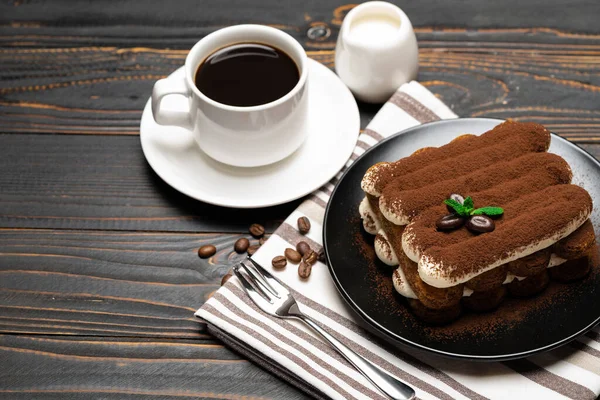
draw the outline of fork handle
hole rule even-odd
[[[349,362],[374,385],[384,393],[394,400],[411,400],[415,398],[415,391],[409,386],[392,376],[382,369],[352,350],[334,337],[318,325],[315,321],[305,314],[299,313],[294,316],[303,321],[324,338],[328,342]]]

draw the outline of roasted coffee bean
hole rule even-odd
[[[213,245],[204,245],[198,249],[198,256],[201,258],[208,258],[212,256],[216,253],[216,247]]]
[[[253,237],[254,236],[255,238],[259,238],[263,236],[265,232],[265,228],[262,225],[258,224],[253,224],[249,227],[249,231]]]
[[[323,262],[321,263],[326,263],[326,259],[325,255],[324,250],[325,249],[321,248],[318,253],[318,261]]]
[[[261,247],[258,245],[252,245],[248,247],[247,252],[248,255],[251,256]]]
[[[284,268],[287,264],[287,262],[286,257],[282,256],[277,256],[272,259],[272,266],[277,269],[280,269]]]
[[[296,245],[296,250],[303,256],[304,256],[306,252],[310,250],[310,246],[306,242],[302,241]]]
[[[464,204],[464,200],[465,200],[463,196],[459,194],[454,193],[450,195],[449,198],[454,200],[461,204]]]
[[[262,246],[267,240],[267,238],[265,237],[261,237],[258,242],[259,246]]]
[[[298,269],[298,274],[302,279],[306,279],[310,276],[312,269],[312,265],[308,263],[307,264],[304,260],[300,262]]]
[[[465,218],[458,216],[455,214],[449,214],[442,217],[436,221],[436,225],[437,229],[442,231],[453,230],[461,227],[465,222]]]
[[[495,227],[495,224],[493,220],[487,216],[483,215],[474,215],[469,217],[465,225],[467,229],[473,232],[480,233],[485,233],[494,231]]]
[[[464,198],[460,194],[452,193],[454,194],[450,194],[449,199],[455,200],[456,201],[462,205],[464,202]],[[455,210],[451,206],[447,205],[447,208],[449,212],[454,212]]]
[[[223,286],[232,276],[232,274],[230,273],[225,274],[222,278],[221,282],[221,286]]]
[[[317,262],[318,258],[318,255],[314,250],[310,249],[304,254],[303,259],[305,262],[311,265],[313,265]]]
[[[242,253],[246,252],[249,246],[249,240],[246,238],[240,238],[235,242],[234,246],[234,250],[238,253]]]
[[[291,248],[286,248],[284,252],[285,257],[291,262],[295,264],[299,263],[302,259],[302,255],[297,251]]]
[[[301,234],[305,234],[309,232],[311,227],[311,225],[310,221],[307,217],[303,216],[303,217],[298,218],[297,223],[298,229]]]

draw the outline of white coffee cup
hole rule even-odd
[[[416,37],[411,23],[406,14],[399,8],[391,3],[380,1],[370,1],[361,4],[352,9],[343,20],[336,45],[335,66],[337,74],[359,100],[371,103],[384,103],[403,84],[417,78],[418,68],[418,49]]]
[[[171,77],[157,81],[154,86],[152,96],[152,110],[155,121],[161,125],[173,125],[183,127],[193,132],[195,141],[204,152],[217,161],[238,167],[252,167],[270,164],[283,159],[298,149],[305,139],[308,131],[305,127],[307,116],[308,67],[307,56],[303,48],[293,37],[282,31],[268,26],[247,24],[232,26],[215,31],[202,39],[190,50],[185,62],[185,76],[181,78]],[[269,45],[279,49],[289,55],[299,69],[299,80],[293,89],[281,98],[266,104],[244,107],[223,104],[209,98],[198,89],[194,82],[196,71],[206,58],[218,50],[237,43],[257,43]],[[168,95],[178,95],[187,97],[189,106],[186,111],[177,111],[161,109],[161,100]]]

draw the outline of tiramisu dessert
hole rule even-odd
[[[595,247],[595,232],[589,219],[592,209],[592,200],[586,190],[571,183],[572,173],[566,161],[559,156],[547,152],[550,142],[550,132],[538,124],[507,121],[480,136],[464,135],[439,148],[424,148],[407,157],[391,163],[385,162],[374,165],[364,175],[361,186],[366,195],[359,208],[365,230],[376,236],[374,243],[377,256],[386,264],[397,267],[392,276],[394,287],[405,298],[416,316],[429,323],[446,323],[458,317],[463,307],[475,311],[487,311],[496,308],[507,295],[518,297],[536,295],[547,286],[550,279],[565,282],[583,278],[591,269],[591,252]]]

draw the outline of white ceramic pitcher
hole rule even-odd
[[[418,48],[415,34],[411,23],[406,14],[398,7],[390,3],[379,1],[371,1],[359,5],[351,10],[344,19],[338,38],[336,47],[335,64],[336,71],[339,76],[359,100],[371,103],[382,103],[388,100],[399,86],[416,78],[418,70]]]

